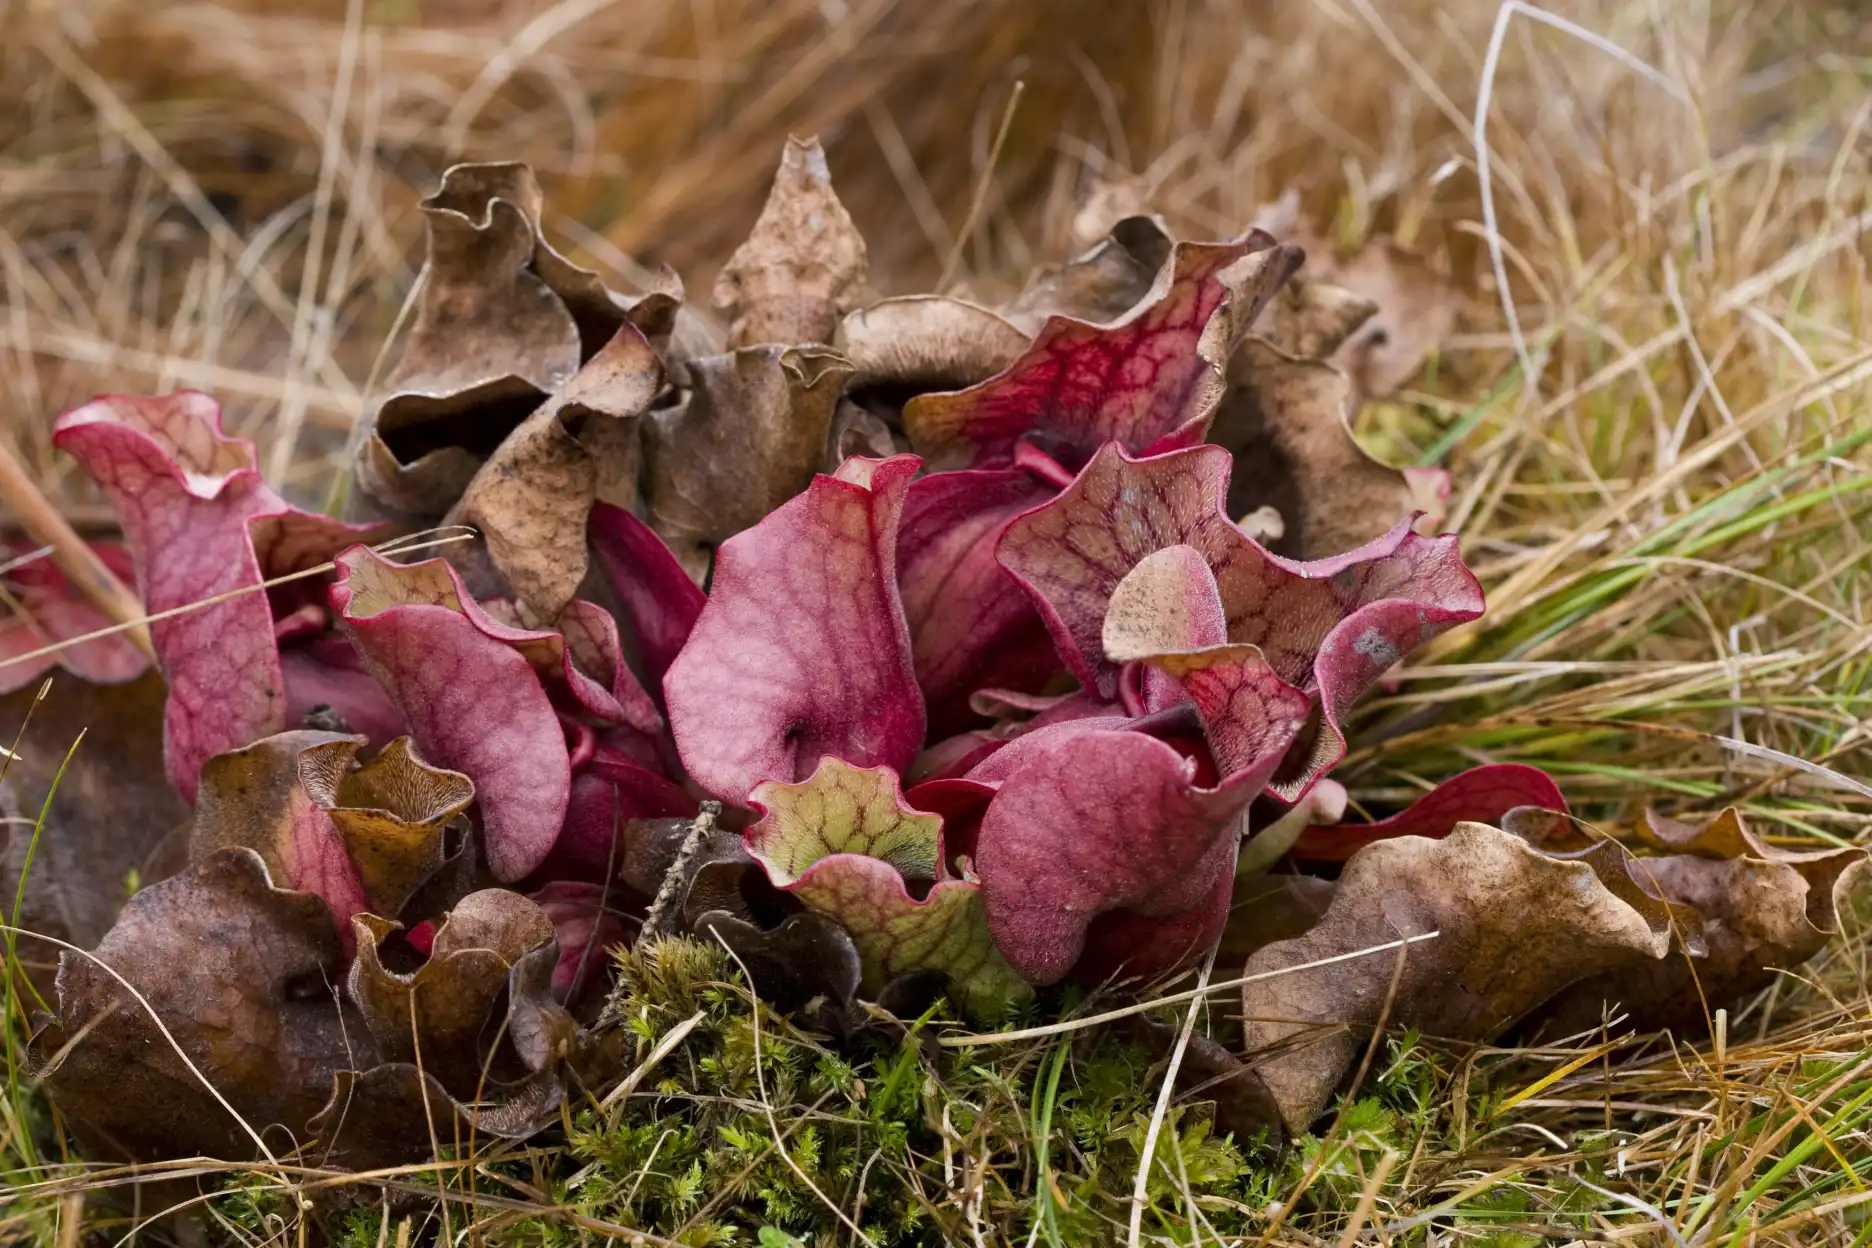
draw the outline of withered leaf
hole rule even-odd
[[[1705,1033],[1715,1010],[1728,1007],[1771,984],[1781,970],[1796,967],[1816,955],[1839,929],[1839,909],[1848,892],[1865,877],[1866,853],[1857,847],[1797,853],[1767,845],[1749,831],[1733,808],[1700,825],[1688,825],[1647,813],[1637,821],[1637,839],[1653,847],[1677,851],[1652,857],[1626,858],[1633,886],[1690,914],[1679,925],[1696,939],[1662,962],[1629,965],[1576,985],[1542,1009],[1539,1021],[1550,1034],[1567,1034],[1598,1026],[1605,1017],[1625,1015],[1621,1030],[1671,1030],[1690,1035]]]
[[[847,398],[841,398],[835,410],[827,451],[822,467],[824,473],[833,474],[846,459],[855,456],[877,459],[884,459],[900,452],[891,430],[884,420],[871,411]]]
[[[478,833],[467,819],[458,819],[442,825],[441,861],[436,869],[395,912],[407,924],[418,924],[427,921],[438,923],[469,894],[493,885],[496,881],[481,859],[477,842]],[[360,861],[360,870],[369,881],[373,870],[364,860],[367,856],[354,851],[354,857]]]
[[[429,232],[428,256],[416,310],[397,363],[383,383],[387,398],[360,427],[354,460],[358,486],[349,503],[354,511],[439,517],[455,502],[483,461],[535,406],[573,377],[582,361],[598,351],[625,320],[625,309],[590,272],[573,265],[546,243],[539,229],[542,193],[526,165],[505,163],[457,165],[446,172],[440,189],[422,204]]]
[[[808,911],[792,914],[770,929],[723,911],[703,913],[693,926],[703,940],[720,940],[745,967],[755,993],[770,1007],[784,1011],[804,1009],[817,1002],[821,1019],[836,1027],[852,1020],[861,976],[861,959],[849,935],[837,923]]]
[[[647,428],[648,519],[693,578],[701,582],[717,544],[753,525],[809,484],[825,453],[832,415],[851,370],[842,357],[823,349],[758,346],[689,362],[693,388],[684,406],[652,413]]]
[[[671,267],[663,265],[651,275],[647,289],[640,295],[619,297],[619,303],[625,310],[626,319],[643,333],[660,350],[668,346],[684,307],[685,287],[680,275]]]
[[[38,684],[0,696],[0,743],[19,752],[6,766],[0,795],[0,894],[11,902],[26,879],[19,921],[24,928],[89,948],[101,941],[130,895],[132,880],[148,886],[184,864],[189,811],[168,783],[163,760],[162,712],[166,690],[162,678],[152,669],[124,684],[93,684],[69,675],[54,678],[47,698],[34,707]],[[21,940],[18,957],[35,984],[49,994],[57,961],[56,950],[42,942]],[[44,828],[27,870],[34,825],[50,795]],[[85,736],[60,780],[57,773],[81,731]]]
[[[448,970],[427,979],[402,1001],[407,1017],[415,1017],[422,1040],[421,1063],[390,1061],[367,1070],[339,1072],[329,1102],[307,1126],[319,1139],[323,1162],[363,1170],[426,1160],[438,1145],[462,1151],[479,1138],[523,1139],[555,1120],[564,1095],[563,1073],[569,1061],[594,1079],[608,1076],[619,1063],[612,1047],[583,1032],[552,996],[551,983],[558,952],[549,941],[519,955],[506,973],[506,1022],[492,1038],[468,1032],[478,1007],[483,1021],[502,995],[495,977],[469,984],[476,970],[491,966],[489,945],[514,949],[540,933],[526,901],[509,892],[498,898],[467,899],[457,910],[453,932],[437,932],[432,956],[446,961]],[[446,1043],[449,1023],[464,1020],[459,1051],[429,1047]],[[485,1060],[478,1041],[499,1044]],[[366,931],[388,930],[380,921],[369,921]]]
[[[765,885],[765,877],[744,847],[740,833],[713,828],[685,859],[680,855],[694,821],[685,817],[632,820],[627,826],[624,851],[619,873],[625,885],[643,896],[655,898],[668,886],[677,915],[692,929],[703,913],[719,910],[744,919],[753,917],[753,905],[744,894],[759,887],[764,898],[774,892]],[[683,877],[669,883],[668,872],[680,868]]]
[[[618,869],[619,877],[633,890],[644,896],[655,897],[661,888],[666,874],[676,862],[692,822],[688,818],[667,817],[632,820],[624,828],[624,848]]]
[[[257,851],[275,879],[287,886],[324,897],[341,933],[354,913],[367,908],[392,916],[442,866],[444,826],[472,802],[475,790],[465,775],[428,766],[416,757],[407,738],[399,738],[363,767],[355,761],[365,738],[298,729],[210,759],[204,768],[190,845],[192,859],[222,848],[241,847]]]
[[[437,930],[428,959],[412,973],[399,973],[386,968],[379,947],[396,925],[367,914],[354,919],[357,954],[348,979],[349,994],[360,1010],[373,1041],[388,1062],[419,1062],[459,1095],[469,1095],[480,1080],[486,1050],[482,1042],[495,1039],[489,1023],[513,969],[524,955],[553,946],[553,924],[536,904],[519,894],[490,888],[465,897]],[[550,967],[543,988],[550,992]]]
[[[1089,175],[1082,186],[1068,232],[1071,245],[1080,248],[1089,248],[1114,231],[1114,226],[1125,219],[1147,214],[1153,188],[1150,176],[1130,174],[1114,167]]]
[[[1380,397],[1394,393],[1417,375],[1433,352],[1453,333],[1461,300],[1454,287],[1424,259],[1385,238],[1369,240],[1351,257],[1316,274],[1376,303],[1378,312],[1341,346],[1332,359],[1349,374],[1362,396]]]
[[[1298,195],[1291,190],[1276,202],[1262,206],[1256,217],[1256,226],[1307,251],[1306,283],[1330,283],[1375,305],[1377,311],[1328,350],[1310,349],[1322,345],[1319,339],[1304,342],[1274,333],[1268,334],[1286,351],[1307,358],[1326,356],[1351,377],[1358,400],[1389,395],[1412,379],[1453,330],[1462,301],[1453,284],[1425,259],[1383,236],[1369,238],[1349,256],[1313,232],[1303,217]],[[1311,303],[1320,297],[1303,291],[1294,297]],[[1282,324],[1278,312],[1272,322]]]
[[[531,897],[552,923],[554,943],[521,955],[507,975],[507,1038],[528,1070],[541,1070],[572,1051],[579,1026],[568,1007],[577,1007],[590,1016],[604,996],[614,949],[632,942],[628,919],[615,905],[622,904],[622,890],[562,879]],[[607,892],[619,894],[615,903]]]
[[[1635,839],[1655,852],[1692,855],[1717,860],[1728,860],[1751,855],[1764,858],[1782,856],[1752,835],[1734,808],[1727,808],[1713,818],[1699,823],[1690,823],[1670,818],[1649,810],[1642,812],[1634,822],[1633,831]]]
[[[830,343],[842,312],[847,311],[866,274],[865,242],[832,188],[823,150],[817,139],[789,138],[767,201],[751,233],[720,272],[713,295],[714,305],[730,320],[729,347],[763,344]]]
[[[850,388],[891,387],[908,393],[962,388],[982,381],[1008,367],[1026,348],[1031,337],[997,313],[967,300],[935,295],[913,295],[887,299],[847,315],[841,325],[836,346],[854,367]]]
[[[1378,310],[1376,303],[1361,294],[1311,278],[1304,268],[1278,292],[1263,312],[1257,335],[1284,353],[1301,359],[1322,360],[1333,356]]]
[[[1212,1101],[1217,1135],[1226,1134],[1242,1145],[1264,1133],[1276,1144],[1285,1137],[1279,1109],[1265,1083],[1222,1044],[1198,1032],[1192,1032],[1177,1071],[1176,1089],[1181,1099]],[[1161,1061],[1167,1059],[1175,1047],[1179,1028],[1141,1015],[1133,1015],[1122,1021],[1121,1032]]]
[[[545,199],[529,166],[519,162],[462,163],[446,170],[437,192],[422,204],[431,232],[431,259],[459,272],[457,247],[473,258],[486,256],[487,239],[473,238],[462,232],[461,222],[486,230],[499,202],[508,205],[523,217],[534,244],[527,258],[528,268],[558,297],[578,328],[580,359],[589,359],[612,337],[626,318],[643,323],[663,314],[661,303],[641,311],[606,288],[596,273],[572,263],[546,241],[541,226]],[[657,294],[681,296],[681,282],[662,279]],[[435,235],[440,225],[446,236],[438,252]]]
[[[302,765],[306,770],[343,769],[366,739],[312,730],[295,730],[269,737],[244,748],[213,756],[202,767],[196,815],[190,834],[189,857],[197,861],[221,849],[240,848],[257,852],[271,877],[284,887],[310,893],[326,900],[335,930],[341,932],[352,914],[370,905],[335,824],[313,800],[302,778]]]
[[[428,1160],[435,1146],[465,1152],[472,1141],[527,1138],[556,1119],[564,1085],[547,1071],[511,1087],[487,1090],[494,1094],[480,1103],[466,1103],[451,1095],[434,1076],[410,1063],[388,1063],[363,1071],[339,1071],[329,1100],[308,1125],[317,1140],[321,1162],[363,1172]]]
[[[444,521],[480,529],[490,559],[521,607],[522,620],[536,625],[554,620],[575,595],[588,569],[585,532],[588,515],[603,483],[606,502],[629,509],[635,505],[639,463],[639,420],[663,388],[663,368],[649,340],[635,325],[626,325],[562,388],[521,423],[489,457]]]
[[[319,898],[274,888],[259,855],[247,849],[222,849],[135,895],[92,956],[67,953],[60,959],[57,1020],[33,1041],[39,1062],[64,1054],[43,1076],[56,1104],[93,1154],[148,1160],[195,1154],[234,1159],[254,1156],[255,1142],[191,1071],[145,1009],[100,964],[110,967],[142,995],[180,1049],[242,1117],[282,1152],[305,1138],[306,1124],[328,1100],[336,1071],[374,1064],[369,1035],[336,999],[339,956],[338,936]]]
[[[1413,1027],[1432,1037],[1469,1042],[1488,1040],[1572,983],[1619,968],[1662,959],[1670,944],[1671,916],[1661,904],[1635,910],[1597,874],[1609,867],[1604,857],[1581,862],[1545,856],[1505,831],[1465,822],[1441,841],[1409,836],[1375,843],[1354,854],[1340,879],[1335,897],[1318,925],[1303,936],[1264,947],[1247,960],[1245,975],[1261,975],[1430,933],[1439,935],[1394,950],[1257,980],[1244,987],[1245,1034],[1258,1076],[1267,1084],[1289,1132],[1302,1132],[1325,1107],[1388,1003],[1391,1025]]]
[[[1062,315],[1097,323],[1115,321],[1139,303],[1152,289],[1160,271],[1169,260],[1174,241],[1160,218],[1146,215],[1128,215],[1113,223],[1109,236],[1065,264],[1039,271],[1016,298],[1000,310],[1002,317],[1028,336],[1038,333],[1050,316]]]
[[[399,914],[408,900],[436,876],[446,862],[445,828],[474,801],[473,782],[460,773],[432,767],[417,757],[409,737],[395,739],[374,757],[358,767],[301,768],[301,776],[314,802],[323,807],[338,829],[372,907],[382,914]],[[462,848],[458,853],[472,858],[472,848]]]
[[[1263,507],[1273,507],[1283,520],[1281,536],[1268,542],[1277,553],[1310,560],[1350,550],[1381,535],[1413,510],[1425,512],[1417,530],[1433,534],[1444,517],[1448,478],[1440,469],[1394,469],[1375,459],[1359,445],[1350,427],[1350,385],[1345,375],[1327,363],[1292,356],[1251,335],[1228,361],[1226,390],[1210,430],[1210,440],[1228,449],[1236,459],[1227,502],[1230,516],[1241,517]]]

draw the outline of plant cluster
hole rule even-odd
[[[1057,984],[1134,986],[1213,958],[1241,973],[1246,1067],[1218,1045],[1190,1059],[1232,1140],[1302,1138],[1334,1099],[1370,1028],[1396,1023],[1456,1041],[1597,1025],[1610,1004],[1680,1028],[1820,949],[1857,850],[1792,853],[1762,843],[1730,812],[1696,827],[1646,815],[1628,848],[1572,818],[1552,780],[1528,766],[1477,766],[1383,820],[1347,824],[1337,783],[1354,704],[1420,645],[1483,614],[1483,592],[1439,522],[1447,479],[1372,461],[1349,432],[1357,387],[1377,385],[1367,298],[1305,275],[1279,215],[1227,242],[1178,241],[1152,216],[1118,219],[1105,241],[995,308],[945,293],[878,300],[816,144],[789,144],[763,215],[716,285],[726,338],[685,314],[680,281],[625,298],[550,247],[524,166],[458,165],[426,205],[430,253],[398,360],[356,441],[343,520],[289,505],[202,393],[101,398],[62,416],[57,437],[117,509],[162,680],[119,640],[68,647],[61,660],[114,715],[161,700],[163,796],[106,832],[111,851],[24,876],[33,904],[91,954],[65,953],[36,1047],[53,1100],[90,1151],[131,1160],[308,1152],[323,1165],[364,1169],[416,1162],[475,1136],[524,1140],[605,1094],[664,1037],[612,982],[613,954],[650,957],[675,933],[714,942],[761,1000],[844,1044],[923,1013],[939,993],[978,1028],[1021,1014]],[[737,1141],[779,1224],[794,1220],[803,1148],[844,1182],[866,1146],[911,1175],[898,1088],[855,1097],[837,1049],[791,1039],[764,1066],[756,1032],[713,1053],[724,1087],[784,1077],[889,1121],[864,1143]],[[611,1165],[662,1149],[674,1176],[609,1200],[655,1221],[690,1219],[717,1181],[696,1140],[708,1121],[662,1107],[654,1119],[573,1128],[574,1145]],[[5,634],[8,684],[24,684],[44,646],[88,631],[68,585],[36,572],[33,624]],[[1239,1176],[1240,1155],[1178,1109],[1163,1127],[1177,1165]],[[141,788],[157,761],[148,729],[114,761]],[[876,1216],[910,1234],[928,1203],[907,1198]],[[141,887],[121,898],[126,853]]]

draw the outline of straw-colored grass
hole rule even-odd
[[[1294,187],[1316,228],[1342,246],[1392,233],[1433,259],[1469,297],[1460,331],[1411,390],[1364,413],[1363,433],[1393,459],[1448,463],[1456,473],[1453,520],[1491,594],[1487,620],[1443,639],[1370,709],[1345,774],[1357,799],[1394,801],[1475,760],[1527,760],[1553,771],[1585,814],[1612,822],[1648,803],[1704,812],[1735,803],[1778,839],[1864,841],[1872,823],[1867,538],[1872,488],[1872,15],[1846,0],[1578,0],[1546,11],[1488,0],[1147,0],[925,0],[599,0],[140,5],[14,1],[0,26],[0,434],[80,523],[97,513],[46,442],[56,412],[97,392],[199,386],[219,393],[275,480],[303,500],[319,500],[417,256],[416,201],[451,158],[525,158],[544,176],[554,233],[623,289],[667,261],[699,296],[752,219],[785,132],[820,132],[885,291],[925,289],[954,258],[964,283],[992,289],[1073,248],[1075,207],[1094,179],[1131,180],[1184,232],[1227,233]],[[1152,1177],[1152,1242],[1862,1244],[1872,1242],[1872,1079],[1865,932],[1853,926],[1820,960],[1726,1020],[1720,1042],[1436,1055],[1409,1038],[1389,1040],[1331,1133],[1277,1157],[1222,1148],[1173,1112]],[[448,1202],[350,1215],[343,1234],[361,1245],[439,1233],[581,1243],[628,1226],[726,1243],[722,1208],[765,1207],[775,1224],[822,1227],[811,1243],[855,1242],[920,1209],[910,1234],[969,1243],[1123,1241],[1138,1142],[1163,1072],[1117,1042],[1015,1046],[932,1079],[895,1049],[840,1059],[746,1001],[693,953],[677,968],[636,965],[646,1044],[704,1010],[665,1072],[658,1109],[583,1121],[566,1151],[536,1149],[394,1177]],[[56,1135],[30,1090],[0,1106],[0,1237],[79,1243],[82,1194],[123,1184],[46,1149]],[[202,1206],[214,1236],[301,1243],[309,1221],[279,1194],[300,1172],[206,1167],[222,1186]],[[735,1184],[684,1193],[685,1173],[716,1175],[725,1148],[747,1162]],[[937,1156],[873,1152],[891,1131],[941,1140]]]

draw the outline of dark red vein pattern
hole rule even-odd
[[[1010,523],[999,546],[1000,563],[1030,592],[1068,664],[1082,681],[1108,695],[1117,690],[1117,667],[1102,650],[1106,617],[1119,585],[1148,555],[1181,544],[1199,552],[1214,577],[1226,618],[1228,643],[1258,647],[1275,677],[1320,699],[1327,726],[1302,778],[1283,784],[1282,796],[1296,795],[1344,753],[1337,720],[1358,696],[1412,649],[1456,624],[1481,615],[1481,588],[1463,565],[1454,537],[1422,538],[1411,532],[1409,518],[1372,543],[1331,558],[1301,563],[1272,555],[1248,537],[1222,513],[1231,461],[1225,450],[1204,446],[1135,460],[1108,443],[1061,496]]]
[[[1230,243],[1180,243],[1158,289],[1129,316],[1105,326],[1056,315],[1047,321],[1026,353],[996,377],[962,391],[918,396],[906,406],[903,421],[916,449],[946,464],[970,448],[977,468],[1011,464],[1016,440],[1025,437],[1073,468],[1083,463],[1101,443],[1113,439],[1138,452],[1180,432],[1198,441],[1222,392],[1221,363],[1233,341],[1203,350],[1205,332],[1232,295],[1223,272],[1251,253],[1268,252],[1268,259],[1247,274],[1219,336],[1232,340],[1299,265],[1300,254],[1257,231]]]

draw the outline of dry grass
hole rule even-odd
[[[1287,187],[1340,243],[1392,233],[1434,258],[1471,296],[1462,330],[1416,389],[1365,414],[1365,432],[1395,457],[1450,461],[1457,474],[1456,521],[1492,594],[1488,620],[1443,641],[1374,712],[1348,774],[1364,799],[1395,799],[1469,760],[1525,760],[1549,767],[1589,812],[1612,819],[1645,800],[1705,809],[1736,802],[1789,839],[1865,839],[1869,823],[1867,517],[1872,508],[1872,19],[1854,3],[1588,0],[1554,8],[1623,51],[1615,55],[1522,11],[1490,54],[1496,0],[1153,0],[1149,3],[652,0],[152,6],[13,2],[0,19],[0,433],[80,519],[91,513],[45,441],[55,412],[100,391],[198,385],[221,394],[279,483],[316,500],[413,270],[416,200],[453,157],[526,158],[544,175],[556,233],[625,288],[655,263],[674,263],[698,293],[752,219],[783,133],[819,131],[886,291],[924,288],[958,249],[966,282],[992,287],[1071,247],[1075,205],[1093,178],[1134,178],[1188,232],[1229,232]],[[1362,1147],[1348,1129],[1320,1191],[1264,1237],[1278,1243],[1424,1242],[1518,1234],[1644,1242],[1865,1244],[1870,1236],[1865,944],[1855,937],[1733,1020],[1720,1047],[1476,1055],[1438,1070],[1434,1124]],[[38,1199],[0,1234],[77,1235]],[[1504,1191],[1527,1224],[1463,1219]],[[983,168],[1017,79],[1025,84],[997,164]],[[1010,1057],[1005,1077],[1025,1089],[1045,1054]],[[1474,101],[1491,90],[1484,184]],[[980,186],[987,206],[968,238],[955,237]],[[1008,1101],[1018,1137],[1040,1094]],[[1477,1102],[1468,1072],[1489,1070],[1499,1086]],[[111,1180],[62,1178],[40,1198]]]

